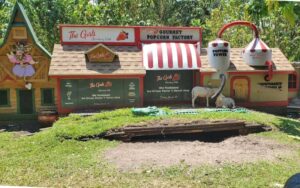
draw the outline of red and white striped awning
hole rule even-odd
[[[176,43],[154,43],[150,44],[143,44],[143,63],[146,70],[192,70],[199,69],[201,66],[200,56],[195,45],[194,44]]]

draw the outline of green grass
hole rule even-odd
[[[68,138],[69,139],[74,139],[85,136],[91,136],[100,134],[110,129],[124,126],[140,122],[144,122],[157,119],[177,118],[184,119],[207,119],[211,120],[222,119],[236,119],[259,123],[271,126],[276,129],[279,129],[284,132],[291,135],[296,136],[300,135],[299,121],[295,120],[268,114],[254,111],[250,111],[247,113],[218,112],[211,112],[200,110],[200,113],[196,115],[177,115],[155,116],[136,116],[132,114],[130,109],[118,109],[120,110],[110,111],[106,112],[87,117],[81,117],[78,115],[71,115],[67,117],[60,119],[54,126],[53,130],[56,136],[62,139]]]
[[[238,165],[230,164],[223,166],[211,166],[191,167],[184,164],[180,164],[167,168],[146,168],[140,172],[120,172],[111,164],[104,159],[103,154],[107,149],[117,146],[120,143],[116,141],[98,140],[94,140],[86,142],[81,142],[74,139],[83,136],[99,134],[109,129],[124,126],[136,122],[146,121],[163,118],[198,119],[241,119],[266,124],[271,126],[276,129],[271,132],[257,134],[257,136],[265,136],[287,144],[295,145],[300,143],[296,138],[300,136],[300,122],[294,120],[251,111],[250,113],[231,113],[227,112],[215,113],[202,111],[199,115],[189,115],[158,117],[134,116],[130,113],[130,109],[123,109],[99,114],[88,117],[81,117],[74,115],[61,119],[55,124],[53,128],[29,137],[21,137],[17,136],[13,133],[0,133],[0,185],[16,185],[61,187],[65,186],[70,187],[272,187],[275,183],[283,184],[289,176],[300,171],[300,150],[297,151],[297,155],[292,158],[281,159],[279,162],[259,162],[252,164],[244,164]]]

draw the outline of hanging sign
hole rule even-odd
[[[257,83],[261,86],[267,88],[273,89],[277,89],[281,91],[282,91],[282,82],[263,82],[261,83]]]
[[[196,28],[172,27],[165,28],[163,27],[141,27],[140,30],[140,38],[142,42],[147,42],[147,41],[151,42],[156,41],[156,42],[161,41],[170,41],[177,42],[175,41],[182,42],[182,41],[189,42],[200,42],[201,40],[201,30],[200,28]]]
[[[115,43],[126,44],[135,43],[135,31],[133,27],[111,27],[89,26],[66,26],[62,25],[60,29],[61,33],[61,43],[64,44],[77,44],[75,43],[81,44],[85,44],[83,43],[89,44],[106,43],[110,44]]]

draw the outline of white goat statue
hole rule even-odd
[[[225,95],[220,94],[217,98],[215,103],[217,108],[233,108],[237,107],[235,106],[235,102],[232,98],[228,97],[223,96]]]
[[[213,96],[217,90],[217,88],[212,88],[196,86],[196,87],[193,88],[191,92],[192,96],[192,106],[195,107],[195,100],[199,97],[206,97],[206,106],[209,107],[209,97]]]

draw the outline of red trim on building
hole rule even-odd
[[[200,72],[200,76],[199,80],[200,78],[199,83],[200,86],[204,86],[204,80],[205,76],[210,76],[214,73],[210,72]]]
[[[68,79],[80,79],[84,78],[88,79],[93,78],[117,78],[115,79],[124,78],[132,78],[143,77],[146,75],[139,75],[141,74],[137,75],[134,74],[130,75],[54,75],[50,76],[51,78]]]
[[[59,77],[58,79],[57,77],[57,84],[56,82],[57,86],[56,90],[57,94],[57,110],[59,114],[62,113],[62,108],[61,101],[62,101],[61,98],[62,100],[61,96],[60,81]]]
[[[135,32],[134,30],[135,34],[135,36],[136,46],[140,49],[142,49],[142,44],[140,38],[140,28],[135,28]]]
[[[200,30],[201,32],[201,28],[199,27],[186,27],[178,26],[180,27],[174,26],[134,26],[132,27],[146,28],[150,28],[165,29],[185,29],[196,30]]]
[[[290,73],[296,76],[296,88],[288,88],[288,92],[298,92],[299,90],[299,78],[300,80],[299,76],[300,76],[297,72],[292,72],[294,73]],[[289,81],[288,79],[288,83],[289,85]]]
[[[104,42],[102,43],[108,46],[135,46],[138,44],[134,43],[126,42],[121,43],[115,42]],[[102,42],[61,42],[62,45],[93,45],[101,43]]]
[[[63,27],[59,26],[60,38],[60,44],[63,45],[62,40],[63,42],[62,37],[62,28]]]
[[[175,41],[161,40],[157,41],[159,40],[154,41],[154,40],[152,41],[140,41],[144,44],[159,43],[187,43],[192,44],[196,44],[200,41],[193,41],[185,40]]]
[[[203,34],[202,36],[203,32],[202,28],[200,28],[200,30],[199,36],[200,42],[199,40],[200,44],[199,48],[201,49],[202,45],[202,38]],[[200,53],[199,54],[200,56]]]

